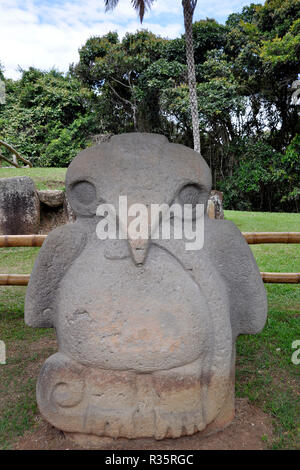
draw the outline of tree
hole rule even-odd
[[[135,33],[127,33],[120,42],[117,33],[110,33],[103,36],[90,38],[79,51],[80,62],[72,67],[72,73],[95,92],[99,106],[105,106],[109,112],[104,113],[108,132],[114,133],[135,131],[146,132],[159,132],[161,122],[159,112],[159,101],[160,87],[163,80],[158,80],[161,73],[166,76],[164,64],[160,64],[162,48],[167,41],[147,31],[143,30]]]
[[[53,70],[49,72],[44,72],[34,68],[22,72],[22,76],[18,81],[6,80],[6,103],[0,107],[0,139],[8,143],[20,154],[36,166],[67,166],[74,156],[88,144],[88,139],[91,134],[98,132],[99,121],[96,114],[93,114],[93,97],[91,92],[82,86],[78,80]],[[10,150],[7,146],[3,151],[4,157],[10,158]]]
[[[0,80],[4,80],[4,67],[0,61]]]
[[[12,153],[13,157],[13,162],[12,162],[5,157],[0,150],[0,167],[1,165],[1,160],[3,160],[12,165],[18,168],[19,168],[19,166],[17,162],[17,159],[19,159],[24,163],[25,163],[30,167],[32,167],[32,163],[22,157],[17,150],[12,147],[11,145],[4,141],[0,139],[0,147],[1,145],[5,148],[10,152]]]
[[[188,73],[189,93],[190,103],[192,122],[193,132],[194,146],[194,150],[200,153],[201,152],[200,139],[199,123],[198,114],[198,105],[196,83],[195,65],[194,58],[193,35],[193,17],[194,11],[198,0],[182,0],[184,18],[185,32],[186,50]]]
[[[211,168],[214,188],[224,190],[224,201],[226,208],[251,210],[300,211],[300,105],[294,94],[300,71],[300,0],[267,0],[264,5],[251,5],[229,16],[225,26],[210,18],[193,23],[193,41],[198,107],[198,124],[201,135],[201,153]],[[133,33],[127,33],[121,40],[116,32],[89,38],[79,51],[79,63],[71,65],[67,75],[54,70],[45,73],[31,67],[16,81],[4,78],[0,63],[0,77],[5,82],[6,100],[0,107],[0,138],[11,145],[24,157],[39,166],[65,166],[83,148],[91,144],[91,136],[104,133],[115,134],[134,131],[160,133],[166,135],[170,141],[193,147],[193,132],[186,52],[186,33],[174,39],[164,39],[144,29]],[[1,145],[1,151],[5,158],[10,158],[9,150]],[[148,0],[142,13],[151,5]]]
[[[194,150],[200,153],[201,149],[200,144],[199,119],[198,116],[198,106],[196,84],[196,80],[193,43],[193,14],[198,0],[182,0],[185,31],[186,53],[188,72],[189,95],[190,99],[190,106],[192,122],[194,146]],[[150,8],[154,0],[131,0],[133,6],[138,12],[141,22],[143,21],[144,15],[147,8]],[[108,10],[113,9],[117,6],[119,0],[104,0],[106,9]]]
[[[224,207],[236,210],[278,211],[285,210],[289,207],[282,198],[287,193],[286,189],[287,183],[286,179],[283,175],[289,170],[291,165],[287,162],[283,166],[283,155],[275,150],[267,142],[253,138],[244,138],[235,141],[232,145],[230,150],[233,154],[237,154],[236,164],[232,175],[223,180],[219,187],[224,193]]]

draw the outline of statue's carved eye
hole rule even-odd
[[[96,190],[93,184],[90,183],[86,181],[79,181],[75,183],[74,183],[71,188],[72,198],[76,199],[78,202],[84,205],[88,205],[92,203],[96,198]]]
[[[188,184],[181,189],[179,193],[179,199],[182,205],[183,204],[191,204],[194,206],[197,204],[204,204],[206,201],[207,196],[207,192],[205,188],[200,185],[196,184]]]
[[[87,181],[81,180],[83,181],[77,181],[71,184],[68,189],[67,194],[71,206],[75,213],[85,216],[92,216],[96,214],[97,202],[97,192],[95,186],[91,183]]]

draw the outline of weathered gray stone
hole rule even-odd
[[[209,218],[214,219],[216,218],[216,213],[215,206],[214,202],[210,199],[208,199],[207,206],[207,213],[209,217]]]
[[[70,223],[71,223],[75,222],[76,218],[76,215],[73,210],[69,202],[67,197],[65,195],[64,201],[64,205],[63,205],[65,216],[66,214],[66,220]]]
[[[5,178],[0,179],[0,234],[4,235],[7,234],[33,234],[38,232],[40,216],[39,207],[39,200],[35,188],[34,182],[30,177],[22,176],[23,177]]]
[[[267,303],[264,287],[253,255],[240,231],[229,221],[205,219],[204,247],[197,251],[186,251],[186,239],[146,240],[143,245],[125,239],[99,240],[96,235],[97,218],[95,209],[104,201],[118,208],[119,195],[128,195],[128,206],[134,203],[153,204],[171,203],[183,197],[185,203],[206,203],[211,186],[211,171],[199,154],[184,146],[170,143],[161,135],[131,133],[112,137],[109,141],[83,151],[71,162],[66,179],[67,198],[77,217],[76,223],[63,226],[51,232],[40,251],[31,276],[26,297],[25,322],[32,327],[55,327],[60,351],[46,360],[38,379],[37,400],[41,413],[50,423],[73,436],[80,436],[81,443],[85,436],[173,438],[201,431],[211,432],[225,427],[234,416],[235,339],[241,334],[258,333],[263,327],[266,319]]]
[[[63,205],[64,203],[65,196],[65,192],[61,190],[41,190],[37,191],[40,202],[44,203],[45,204],[50,207],[58,207]]]
[[[92,136],[92,142],[95,144],[103,143],[104,142],[108,142],[113,135],[112,133],[107,133],[103,134],[96,134]]]
[[[211,200],[214,205],[214,218],[219,219],[224,219],[223,204],[222,205],[223,199],[223,194],[221,191],[213,190],[210,193],[209,200],[210,202]]]

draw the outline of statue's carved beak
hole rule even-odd
[[[149,239],[131,239],[129,238],[128,240],[133,259],[136,265],[140,265],[144,264],[147,254],[149,246]]]
[[[134,217],[128,217],[127,233],[128,241],[131,253],[134,261],[136,265],[140,265],[144,264],[147,254],[149,246],[149,240],[151,236],[151,228],[150,211],[147,207],[147,212],[139,214],[138,218],[138,222],[134,221]],[[133,227],[136,230],[132,230]]]

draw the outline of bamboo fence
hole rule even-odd
[[[291,243],[296,244],[300,243],[300,232],[242,232],[248,244],[264,244]],[[48,235],[2,235],[0,238],[0,247],[41,247],[47,236]],[[260,272],[261,276],[264,283],[277,283],[300,284],[300,273],[280,273]],[[0,274],[0,285],[20,285],[24,286],[28,284],[30,276],[29,274]]]

